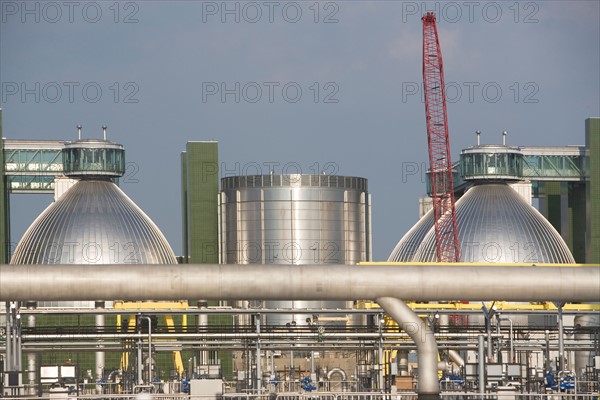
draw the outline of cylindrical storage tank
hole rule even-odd
[[[326,175],[302,175],[298,174],[280,175],[266,175],[225,177],[221,181],[221,190],[219,206],[220,222],[220,259],[223,264],[259,264],[263,263],[289,265],[356,263],[371,260],[371,236],[370,197],[366,178]],[[271,301],[265,305],[269,308],[291,309],[296,308],[347,308],[344,302]],[[268,317],[268,324],[284,325],[293,321],[297,324],[305,324],[310,315],[280,315]]]

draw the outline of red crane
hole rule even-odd
[[[438,37],[435,14],[429,11],[422,17],[423,27],[423,77],[428,143],[431,187],[434,213],[436,242],[436,254],[438,262],[460,262],[460,247],[458,239],[452,167],[449,138],[445,88],[442,55]]]

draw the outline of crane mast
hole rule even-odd
[[[423,27],[423,78],[430,172],[430,178],[435,224],[436,246],[436,256],[438,262],[460,262],[460,247],[458,239],[452,166],[450,150],[445,88],[442,55],[438,37],[435,14],[429,11],[422,17]]]

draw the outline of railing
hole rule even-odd
[[[396,394],[372,392],[312,392],[310,393],[265,393],[261,394],[239,393],[224,394],[220,396],[210,395],[189,395],[184,393],[168,394],[149,393],[127,394],[101,394],[69,395],[60,393],[46,394],[42,397],[32,396],[19,396],[18,400],[97,400],[147,400],[151,399],[164,400],[293,400],[418,400],[418,394],[414,392],[400,392]],[[599,393],[525,393],[510,391],[501,391],[482,394],[475,392],[443,392],[440,396],[441,400],[599,400]],[[0,397],[0,400],[9,399],[15,399],[15,397]]]

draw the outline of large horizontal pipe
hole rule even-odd
[[[379,297],[391,297],[421,301],[470,300],[543,301],[547,300],[571,302],[599,301],[600,267],[547,267],[498,265],[490,266],[450,266],[446,265],[390,266],[375,265],[363,266],[332,265],[308,266],[257,265],[188,265],[0,265],[0,301],[139,300],[167,300],[190,299],[225,300],[243,299],[252,300],[373,300]]]

